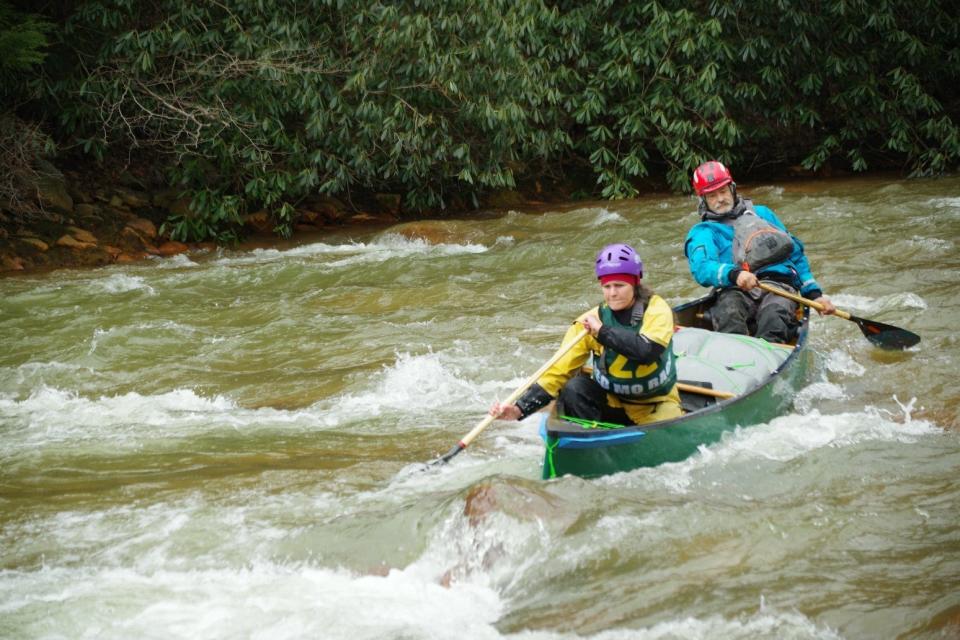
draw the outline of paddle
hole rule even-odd
[[[677,386],[678,390],[695,394],[708,396],[720,399],[727,399],[736,397],[735,393],[703,387],[681,382],[677,382]]]
[[[513,403],[551,367],[565,355],[590,332],[584,329],[558,351],[506,399],[503,404],[508,405]],[[432,461],[427,466],[432,466],[446,463],[468,446],[487,426],[495,420],[494,416],[488,415],[481,421],[449,451],[442,456]]]
[[[837,309],[835,315],[839,317],[856,323],[866,338],[875,345],[886,349],[905,349],[915,345],[921,341],[920,336],[904,329],[851,315],[847,312]],[[823,306],[816,302],[760,282],[758,285],[761,289],[811,307],[819,311],[823,311]]]

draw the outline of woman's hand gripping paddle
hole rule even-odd
[[[506,399],[503,404],[508,405],[513,403],[551,367],[564,356],[589,333],[585,328],[575,336],[573,340],[563,346],[545,363]],[[496,418],[489,414],[481,421],[448,452],[427,464],[426,468],[446,463],[462,451]]]
[[[834,315],[856,323],[866,338],[875,345],[885,349],[905,349],[918,344],[921,340],[920,336],[904,329],[851,315],[847,312],[837,309]],[[815,309],[819,311],[823,311],[823,306],[816,302],[793,294],[773,286],[762,283],[757,283],[760,288],[771,293],[787,298]]]

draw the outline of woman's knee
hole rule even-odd
[[[564,385],[559,394],[557,403],[559,412],[563,415],[588,419],[599,419],[606,404],[606,393],[595,380],[585,376],[575,376]]]

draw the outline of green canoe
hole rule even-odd
[[[795,345],[774,345],[752,337],[710,331],[709,313],[716,293],[675,307],[677,329],[674,342],[684,415],[675,419],[639,426],[577,423],[546,412],[541,421],[540,432],[545,444],[543,478],[547,479],[569,474],[584,477],[592,477],[686,459],[701,447],[718,441],[724,432],[738,427],[766,422],[790,409],[795,395],[805,382],[810,361],[807,345],[809,310],[804,305],[801,325]]]

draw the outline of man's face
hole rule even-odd
[[[730,212],[734,203],[732,189],[729,184],[719,189],[705,194],[704,197],[707,207],[712,211],[718,214],[724,214]]]

